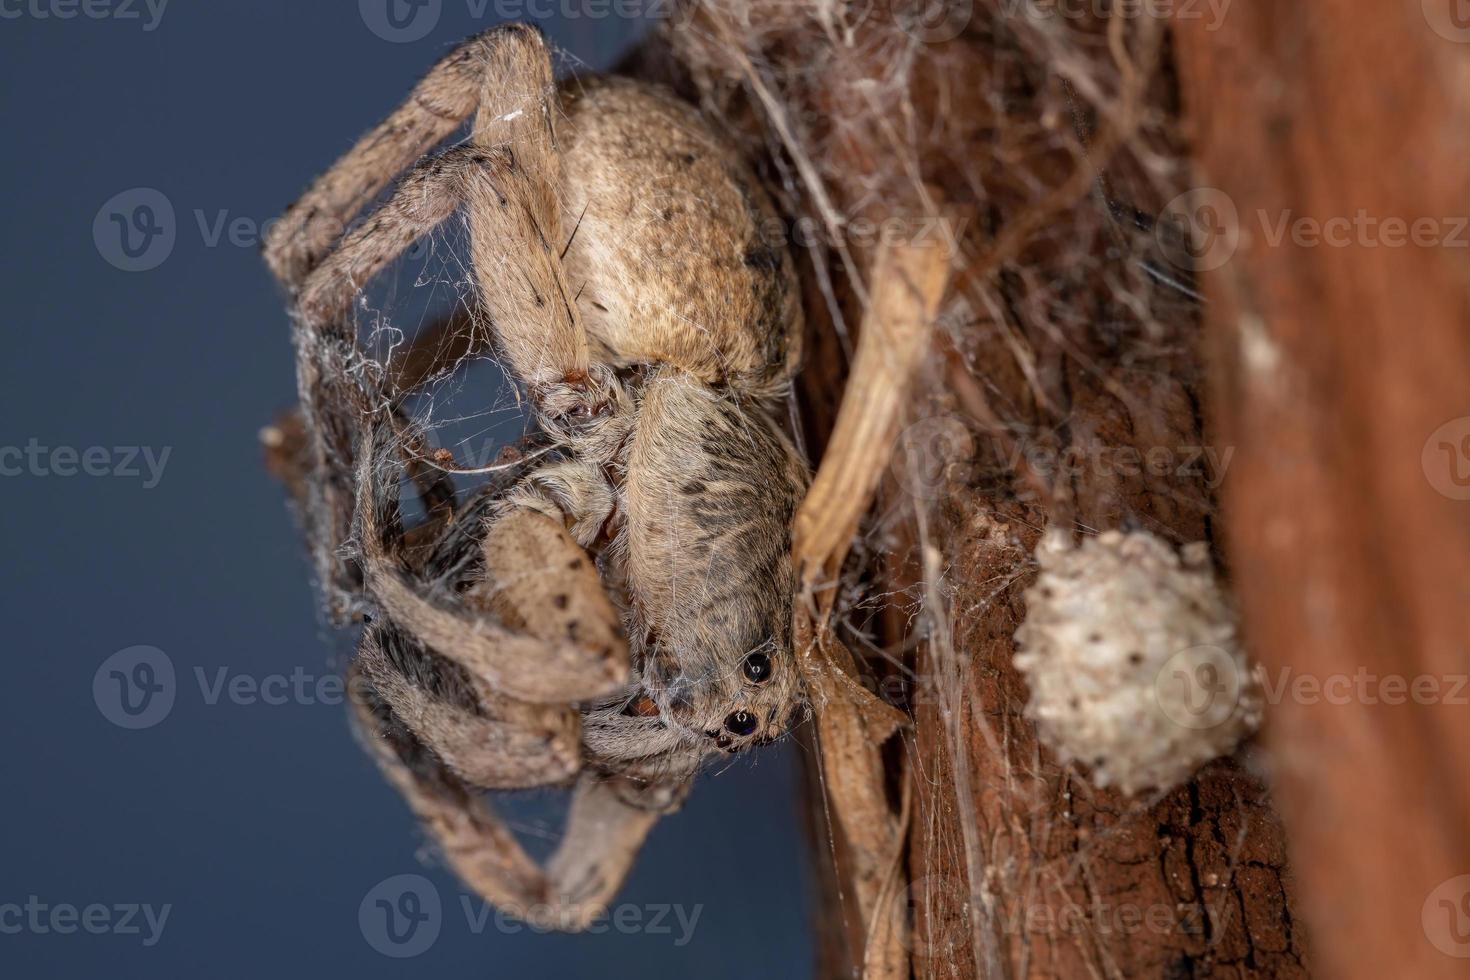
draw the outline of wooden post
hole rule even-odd
[[[1470,24],[1453,20],[1453,0],[1374,3],[1316,0],[1311,3],[1236,3],[1213,31],[1200,21],[1178,19],[1179,60],[1202,200],[1211,211],[1182,214],[1186,226],[1227,236],[1204,275],[1214,378],[1211,406],[1225,442],[1238,448],[1225,493],[1225,528],[1250,646],[1280,689],[1270,705],[1268,739],[1304,906],[1322,975],[1343,978],[1466,976],[1470,953],[1470,708],[1463,678],[1470,673],[1470,169]]]

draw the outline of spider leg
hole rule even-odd
[[[561,261],[565,245],[560,206],[561,164],[554,128],[554,83],[549,54],[539,34],[527,31],[500,43],[483,79],[480,104],[470,142],[497,160],[496,180],[472,186],[468,211],[472,258],[484,305],[489,311],[505,355],[543,413],[555,416],[606,410],[610,372],[599,367],[596,377],[590,376],[589,342]]]
[[[539,407],[553,415],[603,415],[611,404],[611,370],[599,365],[592,377],[586,336],[568,290],[556,243],[560,235],[555,193],[555,154],[547,147],[535,149],[540,141],[532,138],[491,146],[480,141],[482,131],[504,133],[505,127],[485,127],[472,142],[424,159],[402,178],[392,196],[357,227],[303,280],[297,298],[298,343],[326,337],[355,348],[349,327],[351,304],[363,285],[418,239],[438,226],[462,205],[467,205],[480,296],[513,369],[528,385]]]
[[[584,771],[575,785],[569,818],[562,841],[544,869],[534,862],[491,806],[403,723],[393,708],[368,685],[354,684],[354,717],[358,731],[391,782],[395,784],[459,878],[482,897],[509,914],[565,931],[580,931],[593,922],[619,888],[649,831],[662,814],[678,807],[687,791],[687,784],[638,785],[624,779]]]
[[[513,701],[493,691],[466,670],[422,647],[403,631],[374,625],[364,631],[355,666],[396,716],[418,739],[430,746],[449,769],[472,786],[494,789],[508,789],[563,782],[574,777],[580,767],[580,714],[571,705],[536,705]]]
[[[392,619],[435,652],[463,666],[492,689],[516,700],[544,704],[590,700],[616,691],[628,683],[628,653],[617,612],[603,588],[595,566],[561,525],[542,514],[519,510],[499,520],[486,539],[488,584],[463,595],[433,594],[424,582],[412,580],[390,551],[380,509],[392,509],[394,481],[379,469],[393,469],[391,447],[383,445],[386,427],[379,426],[377,447],[363,447],[357,506],[358,548],[368,591]]]
[[[364,281],[450,213],[462,200],[469,204],[473,260],[484,302],[515,372],[528,384],[536,401],[554,416],[605,405],[609,371],[589,365],[588,343],[560,262],[563,246],[559,204],[560,162],[554,138],[554,79],[548,50],[540,33],[527,25],[507,25],[470,39],[435,66],[404,103],[314,183],[273,228],[266,242],[266,260],[286,287],[298,293],[306,316],[321,324],[346,304]],[[395,199],[345,236],[344,225],[379,193],[389,179],[457,128],[478,108],[470,142],[420,164],[403,182]],[[466,159],[490,164],[488,179],[461,184]]]
[[[337,248],[320,261],[302,281],[296,298],[300,318],[310,330],[346,334],[351,302],[365,283],[418,239],[438,226],[467,200],[467,185],[476,179],[486,184],[499,161],[470,143],[425,158],[400,178],[392,195],[341,240]]]
[[[568,524],[572,536],[580,546],[589,547],[601,536],[616,506],[614,490],[598,466],[580,461],[572,460],[542,466],[525,477],[505,495],[505,507],[541,513],[558,522]]]
[[[305,503],[300,512],[314,549],[317,577],[327,593],[327,605],[339,623],[362,611],[360,570],[341,560],[350,537],[355,493],[350,478],[358,463],[353,444],[359,417],[376,415],[384,406],[384,371],[359,350],[348,316],[357,288],[409,244],[446,218],[462,200],[463,182],[484,169],[480,156],[472,147],[459,147],[424,162],[402,180],[395,194],[307,277],[298,295],[293,327],[303,427],[307,437],[303,463]]]
[[[265,237],[264,258],[280,282],[293,294],[343,232],[348,222],[373,200],[391,178],[459,128],[479,106],[487,65],[494,64],[496,48],[528,35],[537,37],[534,28],[518,24],[499,27],[463,41],[431,69],[396,110],[363,137],[293,203]]]
[[[558,926],[572,932],[584,928],[604,911],[609,900],[618,891],[652,827],[665,814],[677,809],[687,795],[689,783],[639,785],[625,778],[605,776],[584,769],[574,792],[570,815],[562,841],[547,864],[547,899]]]
[[[544,875],[495,812],[462,777],[455,772],[398,717],[392,705],[354,668],[349,674],[354,729],[389,781],[397,788],[430,836],[440,845],[454,870],[483,896],[497,906],[508,907],[541,893]]]
[[[486,342],[476,329],[477,321],[473,308],[461,307],[420,330],[390,363],[389,387],[395,395],[412,392],[460,361],[483,350]],[[301,509],[308,503],[307,481],[310,473],[310,448],[301,408],[294,407],[279,414],[273,423],[261,429],[260,436],[268,470],[286,486],[293,504]],[[442,515],[452,514],[455,505],[453,484],[446,473],[431,469],[420,460],[406,460],[410,467],[410,474],[428,511]]]
[[[401,180],[394,194],[306,277],[298,294],[294,330],[303,418],[308,435],[307,502],[301,513],[315,547],[318,578],[328,588],[328,604],[338,621],[359,610],[357,570],[343,567],[339,557],[350,536],[352,490],[340,476],[357,468],[351,440],[355,416],[376,414],[382,406],[384,378],[380,367],[360,352],[350,326],[351,304],[362,285],[415,240],[445,220],[465,199],[467,187],[505,183],[505,159],[470,145],[456,147],[423,162]]]
[[[620,620],[592,560],[570,534],[559,515],[514,506],[492,519],[482,544],[487,576],[468,595],[494,608],[507,621],[548,642],[567,640],[583,645],[606,646],[620,641]],[[536,669],[535,664],[526,664],[527,671]]]
[[[383,396],[383,368],[359,351],[351,324],[351,305],[361,286],[417,239],[433,229],[463,204],[469,204],[473,257],[482,298],[514,370],[526,381],[543,419],[589,420],[611,414],[616,384],[609,367],[589,364],[586,336],[569,296],[560,260],[559,167],[552,127],[553,82],[549,55],[538,31],[515,25],[487,33],[459,49],[429,74],[410,100],[313,185],[272,231],[266,258],[296,295],[295,338],[304,427],[308,432],[302,517],[314,546],[316,567],[333,618],[341,622],[362,611],[360,570],[340,560],[350,538],[353,488],[341,477],[358,469],[352,445],[353,415],[376,413]],[[339,225],[377,195],[388,175],[458,126],[479,106],[472,140],[418,163],[400,182],[391,197],[331,248]]]

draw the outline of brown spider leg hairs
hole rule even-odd
[[[611,780],[588,776],[578,779],[563,839],[544,870],[531,859],[476,786],[466,782],[441,756],[429,750],[373,683],[360,682],[382,645],[408,641],[401,634],[393,640],[370,631],[363,646],[363,662],[351,672],[354,718],[362,741],[440,848],[448,864],[462,881],[497,908],[544,926],[573,931],[586,925],[601,911],[622,880],[647,833],[672,799],[655,799],[646,807],[629,805],[626,791]]]
[[[298,295],[297,340],[304,408],[309,424],[316,413],[323,423],[307,428],[323,433],[321,462],[349,466],[353,458],[340,419],[330,419],[326,392],[338,390],[343,404],[356,405],[370,416],[378,409],[359,391],[344,389],[342,379],[372,373],[343,326],[359,288],[393,259],[465,204],[470,205],[478,280],[497,332],[522,379],[586,374],[586,339],[568,304],[546,302],[551,295],[565,295],[560,266],[543,230],[557,234],[555,195],[540,169],[554,162],[547,99],[551,84],[549,63],[541,37],[525,27],[496,30],[475,43],[486,59],[485,74],[476,86],[485,101],[472,141],[422,161],[400,180],[392,196],[340,242],[303,281]],[[372,590],[392,615],[442,652],[451,649],[472,660],[488,681],[511,696],[537,702],[586,699],[607,692],[626,678],[626,647],[619,636],[617,615],[599,587],[555,619],[560,637],[539,642],[497,627],[487,618],[457,616],[432,607],[369,552],[364,555]],[[523,334],[507,336],[508,327],[523,323],[507,311],[528,308],[545,309],[548,319],[534,338],[526,334],[532,325],[516,326]],[[337,183],[337,174],[361,166],[354,150],[317,183],[306,199]],[[519,275],[497,276],[506,254],[527,256],[531,266]],[[516,528],[535,535],[536,518],[526,514],[515,519]],[[588,561],[581,591],[598,583]],[[535,671],[522,669],[538,651],[544,658]],[[544,517],[542,534],[551,534],[552,520]]]
[[[462,42],[430,69],[402,104],[362,138],[288,208],[266,237],[263,253],[269,267],[288,291],[294,293],[346,231],[349,224],[381,192],[391,179],[461,127],[480,105],[483,84],[503,37],[526,29],[517,25],[487,31]]]
[[[357,229],[306,278],[299,299],[297,336],[304,406],[309,422],[315,414],[334,427],[351,424],[331,417],[331,404],[346,404],[371,417],[379,411],[373,392],[348,379],[368,373],[364,358],[341,326],[359,288],[394,257],[449,216],[466,197],[466,184],[494,180],[499,171],[494,158],[473,145],[452,149],[417,166],[400,183],[395,194]],[[617,614],[603,593],[589,561],[584,564],[583,587],[596,587],[561,618],[559,637],[539,639],[504,629],[487,616],[448,612],[435,607],[398,578],[390,563],[374,552],[365,524],[361,571],[370,589],[395,620],[404,623],[442,652],[454,651],[491,683],[511,696],[536,702],[581,700],[605,694],[626,680],[626,646],[620,637]],[[341,433],[318,423],[315,430],[323,432],[322,467],[348,464],[354,457]],[[580,622],[580,636],[569,636],[571,622]],[[541,517],[548,534],[556,528],[550,517]],[[530,517],[516,523],[529,529],[536,524]],[[371,520],[358,506],[359,522]]]
[[[464,595],[428,590],[397,557],[403,533],[397,518],[392,456],[413,441],[393,442],[398,396],[407,392],[359,350],[346,325],[356,291],[398,254],[469,200],[478,279],[507,287],[481,293],[513,364],[541,402],[571,411],[603,398],[588,382],[586,339],[566,299],[559,262],[549,243],[559,237],[553,181],[555,162],[547,97],[551,89],[549,59],[537,32],[520,26],[495,30],[464,44],[432,70],[407,102],[311,187],[267,242],[267,261],[297,298],[295,333],[302,404],[299,446],[291,427],[274,430],[275,457],[299,501],[335,619],[377,613],[364,592],[435,649],[434,655],[385,622],[366,630],[357,676],[372,686],[357,695],[358,716],[375,754],[464,880],[496,905],[524,916],[548,912],[558,928],[582,928],[616,890],[651,823],[681,799],[683,785],[636,786],[588,773],[578,781],[564,843],[544,872],[532,863],[471,786],[523,787],[565,782],[578,768],[580,717],[570,703],[609,694],[627,682],[627,647],[594,566],[557,520],[537,511],[495,508],[480,548],[484,574]],[[472,142],[432,157],[403,177],[391,198],[327,252],[346,219],[378,193],[385,179],[454,130],[477,105],[483,108]],[[533,335],[504,333],[515,318],[497,316],[505,299],[548,311]],[[444,481],[411,464],[434,519],[444,518]],[[496,276],[507,252],[531,259],[508,283]],[[427,751],[425,741],[443,747],[442,757]]]
[[[477,790],[522,788],[566,782],[580,767],[580,716],[574,707],[517,703],[446,657],[440,657],[395,628],[374,623],[365,634],[354,672],[369,684],[353,684],[356,719],[364,741],[459,876],[470,887],[502,910],[560,929],[579,929],[592,921],[619,886],[651,826],[681,799],[682,786],[657,786],[644,789],[588,771],[578,780],[563,840],[544,871],[531,860]],[[475,585],[467,596],[493,594],[498,604],[522,589],[556,589],[573,596],[573,580],[591,575],[596,595],[606,602],[592,565],[562,529],[538,513],[513,510],[494,525],[479,547],[496,584],[490,594]],[[363,446],[361,536],[368,565],[391,564],[377,511],[394,512],[393,495],[380,492],[373,468],[393,470],[391,441],[385,424],[378,427],[378,446]],[[558,626],[542,622],[527,625],[540,635],[558,632]]]
[[[579,717],[573,709],[522,703],[500,696],[453,660],[439,656],[385,623],[368,626],[349,674],[354,726],[363,744],[439,846],[453,871],[488,902],[550,928],[574,929],[585,924],[615,890],[659,813],[679,802],[677,793],[662,788],[628,804],[631,788],[593,777],[579,781],[562,846],[544,871],[528,855],[480,793],[480,788],[516,788],[569,779],[577,774]],[[512,469],[482,489],[457,511],[458,533],[439,536],[438,548],[419,562],[424,575],[446,576],[466,561],[465,552],[480,551],[478,527],[495,508],[495,501],[519,474]],[[271,466],[300,504],[305,447],[300,430],[288,417],[270,443]],[[441,346],[437,331],[426,337],[438,351],[454,356],[457,348]],[[421,364],[436,361],[425,353]]]
[[[522,24],[491,29],[462,43],[432,67],[401,106],[364,136],[290,207],[267,235],[263,253],[269,267],[305,313],[320,320],[333,309],[346,308],[362,284],[418,237],[446,218],[469,193],[495,203],[501,226],[475,227],[475,259],[482,276],[498,271],[497,255],[511,249],[494,236],[505,233],[530,256],[545,255],[557,232],[554,190],[529,180],[515,158],[553,165],[551,122],[545,105],[551,84],[549,61],[539,34]],[[361,588],[356,568],[335,559],[349,535],[345,489],[331,474],[351,474],[351,449],[341,419],[333,418],[315,398],[303,397],[302,410],[320,457],[340,465],[315,470],[324,476],[307,488],[301,515],[316,548],[317,572],[335,622],[344,622],[360,612],[353,597]],[[586,378],[586,339],[573,313],[550,309],[554,330],[528,337],[500,337],[523,379],[546,382],[559,408],[575,408],[588,387],[555,383]],[[396,207],[386,207],[348,235],[348,225],[383,189],[391,179],[461,127],[478,107],[483,109],[471,143],[445,152],[401,180]],[[545,285],[538,289],[519,276],[498,284],[518,293],[530,290],[532,303],[565,293],[555,255],[529,270]],[[315,371],[312,358],[299,357],[299,386],[304,393],[323,391],[324,378]],[[369,367],[339,344],[327,363],[328,372],[359,371]],[[465,183],[471,170],[498,169],[498,178]],[[499,310],[492,301],[488,310],[493,320]],[[523,208],[508,207],[512,196]]]

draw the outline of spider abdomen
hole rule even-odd
[[[658,88],[626,80],[605,79],[563,90],[564,117],[556,129],[562,157],[561,208],[568,242],[563,260],[580,316],[591,338],[618,364],[659,363],[674,365],[706,382],[730,382],[746,388],[780,385],[793,374],[800,360],[801,317],[794,267],[786,245],[786,229],[754,175],[740,157],[703,122],[695,110]]]

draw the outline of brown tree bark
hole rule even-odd
[[[1020,593],[1033,580],[1029,558],[1046,514],[981,484],[954,492],[940,509],[946,563],[952,650],[931,640],[919,649],[919,676],[934,685],[916,711],[917,746],[911,757],[921,789],[909,852],[919,926],[914,964],[917,977],[1072,977],[1303,976],[1306,943],[1292,911],[1283,833],[1263,784],[1231,762],[1215,762],[1188,785],[1161,796],[1132,799],[1094,788],[1038,745],[1032,724],[1021,714],[1029,693],[1012,665],[1015,630],[1025,615]],[[1090,358],[1053,350],[1048,354],[1059,397],[1067,397],[1073,420],[1060,451],[1125,460],[1157,448],[1205,445],[1192,406],[1192,391],[1157,364],[1147,371],[1125,368],[1095,350]],[[1208,538],[1209,503],[1197,476],[1113,479],[1085,467],[1075,475],[1076,521],[1085,528],[1114,528],[1124,516],[1176,541]],[[950,657],[964,662],[958,677],[947,676]],[[1106,390],[1111,383],[1130,396],[1119,399]]]
[[[1271,709],[1270,743],[1304,901],[1324,974],[1346,978],[1466,976],[1469,963],[1470,855],[1470,712],[1462,685],[1470,664],[1470,271],[1466,239],[1469,34],[1452,19],[1453,4],[1238,3],[1216,32],[1180,22],[1180,62],[1201,187],[1212,187],[1216,213],[1233,212],[1238,247],[1206,275],[1216,411],[1224,441],[1239,448],[1226,495],[1225,526],[1251,647],[1274,677],[1293,680]],[[1345,698],[1312,692],[1337,676],[1354,679]],[[1389,221],[1423,224],[1424,235],[1396,236]],[[1292,221],[1279,244],[1269,231]]]
[[[851,605],[845,635],[880,690],[913,714],[912,734],[887,756],[893,800],[912,788],[906,866],[912,881],[894,912],[912,917],[911,966],[915,977],[1149,977],[1306,975],[1306,938],[1293,910],[1284,834],[1262,782],[1233,761],[1217,761],[1176,791],[1135,798],[1097,789],[1042,748],[1023,710],[1029,693],[1011,662],[1038,535],[1049,522],[1084,530],[1142,527],[1176,543],[1213,539],[1215,482],[1229,459],[1202,422],[1200,322],[1186,272],[1160,267],[1145,255],[1154,242],[1135,215],[1162,209],[1158,161],[1181,158],[1168,42],[1157,19],[1085,23],[1056,51],[1012,23],[1000,5],[977,3],[957,30],[915,30],[902,3],[876,5],[852,24],[838,5],[758,2],[700,4],[665,52],[647,51],[639,69],[671,80],[747,143],[790,216],[820,231],[801,256],[812,329],[802,395],[813,459],[825,448],[868,293],[872,249],[851,234],[858,219],[903,224],[941,214],[959,238],[952,301],[941,319],[909,421],[935,420],[966,445],[936,480],[901,478],[885,488],[848,570],[881,602]],[[855,870],[839,841],[828,886],[823,976],[856,976],[864,954],[864,924],[850,915]]]

